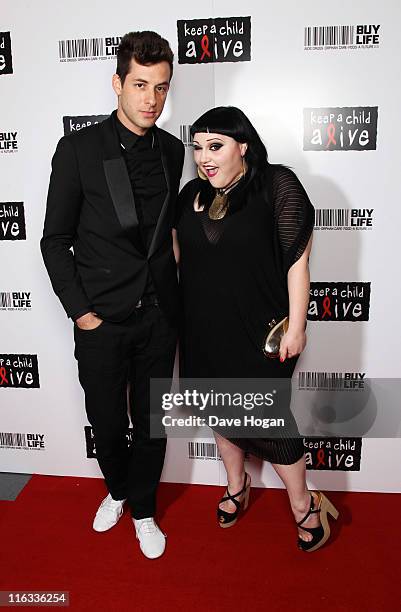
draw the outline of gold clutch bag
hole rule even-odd
[[[262,349],[265,356],[271,358],[275,358],[279,357],[279,351],[281,339],[288,329],[289,323],[288,315],[284,318],[278,322],[273,318],[268,325],[268,331],[265,339],[264,344]]]

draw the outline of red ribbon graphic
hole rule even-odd
[[[326,148],[328,148],[331,143],[335,145],[336,145],[336,141],[334,137],[335,135],[335,125],[332,123],[330,123],[327,128],[327,132],[328,136],[329,139],[327,143]]]
[[[332,314],[330,310],[330,304],[331,304],[329,295],[328,297],[327,295],[323,300],[323,305],[324,311],[322,315],[322,320],[326,314],[330,316],[332,316]]]
[[[317,458],[318,462],[316,466],[316,468],[323,464],[324,467],[325,463],[324,458],[325,458],[323,449],[319,449],[317,453]]]
[[[209,57],[211,57],[211,53],[209,50],[209,39],[207,35],[206,34],[202,37],[201,41],[201,45],[203,53],[200,59],[201,62],[205,56],[206,55]]]
[[[6,376],[7,372],[5,368],[6,367],[1,367],[0,370],[0,378],[1,376],[0,385],[2,385],[4,381],[5,383],[9,384],[9,382]]]

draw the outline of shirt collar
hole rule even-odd
[[[151,149],[154,142],[154,137],[152,129],[149,129],[144,136],[140,136],[136,134],[123,125],[121,121],[118,118],[116,113],[115,115],[115,122],[121,145],[126,151],[130,151],[134,147],[140,142],[147,145]]]

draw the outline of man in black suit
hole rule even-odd
[[[60,139],[53,159],[41,249],[53,288],[69,317],[74,320],[75,357],[78,363],[79,380],[84,390],[87,415],[93,429],[97,456],[109,493],[99,507],[93,525],[95,531],[104,531],[116,524],[122,514],[124,501],[128,500],[142,552],[149,558],[156,558],[164,552],[165,538],[155,521],[156,493],[164,461],[166,438],[153,438],[150,429],[150,378],[171,378],[175,355],[178,300],[177,275],[172,243],[172,226],[176,199],[183,167],[184,148],[180,140],[154,125],[164,108],[173,70],[173,55],[168,43],[155,32],[128,33],[123,37],[117,53],[117,69],[112,81],[118,100],[118,108],[103,122]],[[131,448],[127,448],[127,386],[133,433]]]

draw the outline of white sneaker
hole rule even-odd
[[[103,532],[108,530],[116,524],[120,518],[123,512],[123,507],[125,500],[114,500],[109,493],[108,495],[100,504],[93,522],[93,529],[98,532]]]
[[[160,557],[164,552],[166,544],[166,536],[159,528],[153,517],[148,517],[150,518],[138,519],[133,518],[133,520],[136,532],[136,536],[139,541],[141,550],[146,557],[150,559],[154,559]]]

